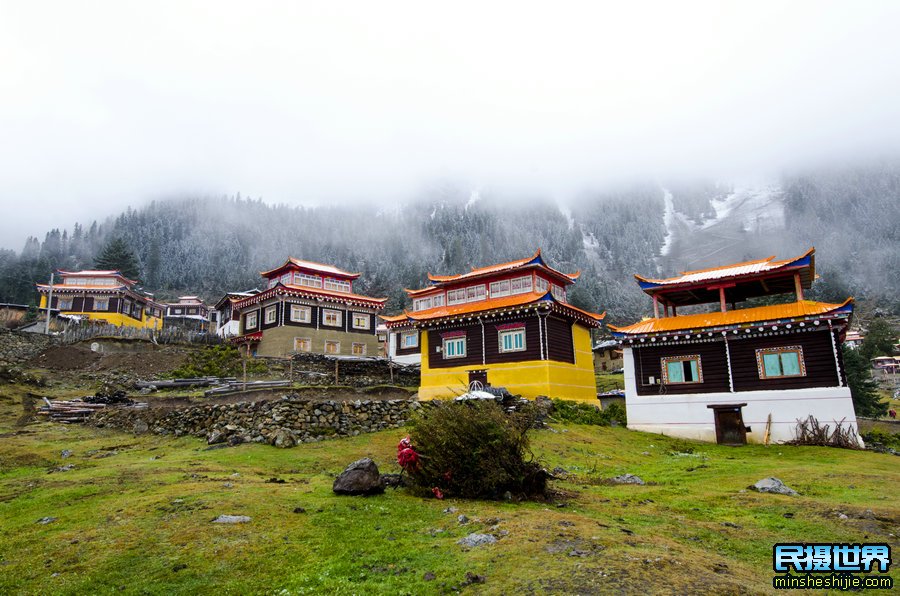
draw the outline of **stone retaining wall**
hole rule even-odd
[[[203,405],[177,409],[155,408],[144,409],[110,408],[94,415],[89,422],[95,426],[119,429],[136,433],[151,432],[157,434],[187,435],[205,438],[209,444],[254,442],[271,444],[280,447],[291,447],[301,442],[315,442],[329,437],[350,436],[398,427],[405,423],[411,412],[421,406],[416,400],[362,401],[314,401],[292,393],[278,400],[215,405]]]
[[[15,364],[21,363],[29,360],[49,347],[58,343],[57,339],[42,334],[11,331],[0,329],[0,363]]]

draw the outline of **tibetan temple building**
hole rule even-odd
[[[686,273],[665,280],[635,276],[642,290],[652,297],[654,316],[626,327],[610,327],[623,346],[628,428],[727,444],[751,442],[782,442],[794,439],[798,421],[813,416],[822,424],[858,427],[842,361],[841,346],[853,312],[852,298],[836,305],[803,299],[816,276],[814,248],[796,258],[776,261],[774,257]],[[749,299],[788,293],[794,294],[792,302],[735,308]],[[715,303],[712,312],[679,314],[677,309]]]
[[[407,291],[413,307],[396,317],[382,317],[391,332],[398,334],[398,354],[411,350],[419,350],[421,354],[421,374],[420,399],[449,398],[463,394],[474,380],[486,386],[504,387],[512,393],[532,398],[542,395],[596,403],[596,390],[589,329],[598,327],[604,315],[586,312],[567,303],[566,292],[579,274],[566,274],[549,267],[538,250],[533,256],[513,262],[475,269],[463,274],[446,276],[429,275],[430,287]]]
[[[202,330],[206,330],[209,324],[209,320],[210,309],[198,296],[180,296],[177,302],[165,304],[164,322],[166,326],[176,325],[190,329]]]
[[[353,284],[361,274],[347,272],[332,266],[291,258],[275,269],[260,273],[267,279],[266,288],[257,294],[230,301],[232,319],[239,320],[239,334],[230,341],[237,344],[248,345],[252,353],[262,356],[282,356],[297,352],[360,356],[377,356],[380,348],[376,333],[376,315],[383,309],[386,299],[358,295],[353,292]]]
[[[85,270],[76,272],[58,271],[61,281],[52,285],[51,309],[57,309],[62,316],[121,326],[157,329],[161,328],[163,319],[163,306],[155,302],[151,296],[134,288],[137,282],[124,277],[119,271],[109,271]],[[47,309],[47,300],[51,293],[51,285],[37,284],[37,289],[41,296],[40,309]]]

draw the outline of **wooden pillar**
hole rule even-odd
[[[799,273],[795,273],[794,277],[795,285],[795,290],[797,301],[804,300],[802,284],[801,279]]]
[[[659,301],[656,295],[653,296],[654,317],[658,319],[659,318]]]
[[[677,309],[676,305],[673,304],[672,307],[672,315],[673,317],[677,316]]]
[[[725,290],[724,286],[719,288],[720,300],[720,307],[722,313],[726,312],[726,303]]]

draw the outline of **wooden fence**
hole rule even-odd
[[[167,327],[159,330],[103,324],[83,323],[70,323],[60,335],[62,343],[70,344],[97,338],[118,339],[143,340],[158,344],[190,343],[194,344],[213,345],[225,343],[223,339],[217,335],[204,332],[192,331],[177,327]]]

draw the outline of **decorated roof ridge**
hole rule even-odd
[[[633,274],[641,287],[646,290],[661,286],[673,286],[684,284],[764,273],[790,266],[797,266],[812,265],[815,253],[815,247],[811,247],[803,254],[794,258],[775,260],[775,255],[765,258],[724,265],[715,267],[681,272],[677,277],[657,279],[645,277],[638,274]]]
[[[356,301],[373,303],[383,305],[388,299],[387,297],[383,298],[377,298],[358,294],[338,292],[303,286],[287,285],[283,284],[279,281],[276,285],[261,292],[253,295],[242,298],[234,304],[242,306],[244,302],[248,302],[257,299],[262,300],[267,298],[274,293],[279,287],[286,290],[324,296],[332,298],[343,298]]]
[[[411,295],[425,292],[433,289],[434,285],[476,278],[487,275],[512,271],[518,268],[533,265],[540,265],[550,272],[572,282],[580,276],[580,271],[570,274],[564,273],[549,266],[542,258],[542,249],[538,248],[531,257],[478,268],[473,268],[468,272],[455,275],[435,275],[431,273],[427,274],[428,280],[432,282],[433,286],[416,290],[405,290]]]
[[[785,304],[760,306],[723,312],[719,311],[661,318],[648,318],[627,326],[608,325],[614,336],[621,338],[625,336],[732,326],[744,324],[756,324],[788,319],[835,314],[852,314],[854,298],[851,297],[839,304],[803,300]]]
[[[57,270],[56,272],[62,276],[114,276],[120,278],[130,284],[137,284],[139,280],[133,280],[123,275],[120,270],[91,270],[71,271]]]
[[[410,318],[404,313],[396,315],[378,315],[378,317],[387,323],[395,323],[404,321]]]
[[[55,292],[66,291],[78,291],[87,289],[90,290],[118,290],[130,287],[126,284],[112,285],[75,285],[53,284],[52,288]],[[40,283],[34,285],[38,288],[38,291],[47,290],[51,288],[50,284],[38,284]]]
[[[266,276],[281,270],[292,264],[298,267],[310,269],[325,273],[347,277],[354,279],[359,278],[361,274],[345,271],[335,266],[316,262],[299,259],[289,256],[287,260],[280,266],[269,270],[260,272],[260,276]]]
[[[559,302],[552,296],[552,292],[548,290],[547,292],[529,292],[507,296],[499,298],[446,306],[436,307],[427,310],[411,312],[407,310],[403,310],[406,318],[412,321],[423,321],[464,315],[468,315],[500,309],[526,306],[540,302],[550,302],[562,308],[570,310],[580,314],[586,318],[599,323],[605,317],[606,313],[591,313],[567,303]]]

